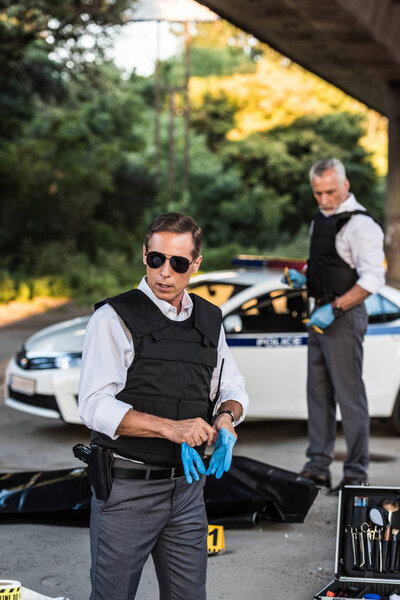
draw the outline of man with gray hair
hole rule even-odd
[[[290,268],[284,281],[297,288],[307,285],[309,296],[315,299],[314,310],[307,325],[309,329],[308,352],[308,380],[307,384],[309,444],[306,454],[308,459],[300,475],[323,486],[331,488],[330,466],[333,460],[336,431],[336,402],[340,408],[347,452],[342,481],[338,487],[367,483],[369,459],[369,414],[362,374],[363,351],[362,346],[368,323],[364,301],[369,295],[377,292],[384,283],[383,230],[350,191],[350,185],[343,165],[336,157],[316,162],[310,170],[310,183],[320,211],[312,223],[310,253],[307,268],[304,274]]]

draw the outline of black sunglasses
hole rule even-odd
[[[155,269],[160,267],[168,260],[172,269],[178,273],[185,273],[188,271],[189,267],[196,259],[194,259],[190,262],[188,258],[180,256],[170,256],[169,258],[165,255],[159,252],[151,251],[146,253],[147,265],[151,268]]]

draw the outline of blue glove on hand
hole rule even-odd
[[[186,443],[181,443],[181,458],[186,478],[188,484],[191,484],[193,480],[191,473],[192,473],[195,480],[198,481],[199,477],[198,472],[202,474],[206,474],[206,470],[203,462],[200,456],[197,451],[193,448],[189,447]]]
[[[309,320],[306,325],[308,329],[313,325],[323,330],[330,326],[335,319],[335,316],[331,304],[326,304],[321,307],[314,312]]]
[[[307,282],[307,279],[305,275],[294,269],[285,269],[285,275],[281,278],[281,282],[287,284],[294,289],[297,289],[305,286]]]
[[[213,454],[212,454],[206,475],[214,474],[217,479],[221,478],[224,472],[228,472],[231,465],[233,448],[236,442],[235,436],[225,428],[221,428],[218,435]]]

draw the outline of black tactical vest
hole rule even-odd
[[[116,397],[139,411],[174,420],[179,420],[200,417],[209,422],[211,414],[209,397],[211,377],[217,362],[217,350],[222,318],[220,309],[192,293],[193,309],[191,317],[184,321],[169,320],[144,293],[135,289],[96,304],[95,310],[107,302],[113,307],[131,332],[136,356],[128,370],[126,384]],[[161,466],[181,466],[180,445],[165,439],[123,436],[113,440],[106,435],[92,431],[92,442],[108,447],[122,456]],[[196,449],[203,455],[205,444]]]
[[[326,217],[320,213],[315,218],[311,239],[307,273],[308,295],[327,303],[344,294],[355,284],[358,279],[357,271],[349,266],[337,253],[335,242],[337,233],[355,214],[361,214],[372,218],[368,211],[357,210],[349,212],[345,212]]]

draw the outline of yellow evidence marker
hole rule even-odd
[[[208,525],[208,534],[207,543],[208,555],[220,554],[225,548],[224,531],[223,526],[219,525]]]

